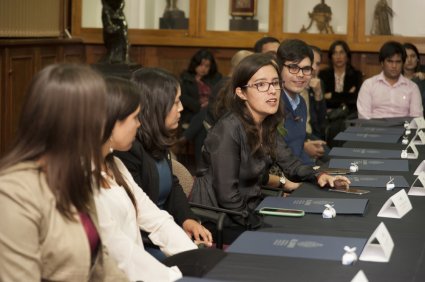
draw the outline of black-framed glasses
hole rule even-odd
[[[288,64],[290,65],[283,64],[283,66],[288,68],[288,71],[292,74],[298,74],[300,70],[301,70],[304,75],[311,75],[312,73],[313,68],[310,66],[300,67],[296,64]]]
[[[255,87],[260,92],[265,92],[269,91],[271,84],[275,90],[281,90],[283,86],[283,82],[278,80],[270,82],[260,82],[252,84],[248,84],[242,87],[251,87],[251,88]]]

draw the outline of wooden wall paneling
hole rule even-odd
[[[5,50],[0,48],[0,155],[1,157],[3,150],[4,152],[3,146],[4,142],[3,125],[5,122],[5,113],[6,111],[5,106],[5,102],[6,84],[5,82],[7,78],[7,75],[5,71]]]
[[[26,91],[36,70],[36,64],[34,48],[30,47],[24,47],[20,48],[14,48],[6,51],[6,60],[5,69],[8,71],[5,83],[4,104],[4,119],[2,119],[2,146],[1,151],[5,151],[11,144],[14,137]]]
[[[35,71],[37,72],[47,66],[58,62],[59,60],[59,55],[58,48],[54,46],[42,46],[35,49],[36,67]]]
[[[83,45],[81,44],[77,44],[79,45],[66,45],[60,48],[60,52],[61,52],[60,56],[60,60],[70,63],[84,63],[86,62],[85,49]]]

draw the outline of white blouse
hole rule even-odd
[[[126,167],[118,158],[114,158],[116,164],[135,197],[138,211],[137,217],[132,203],[123,187],[118,185],[113,178],[106,178],[111,188],[101,189],[95,195],[95,199],[102,241],[107,247],[112,257],[116,260],[118,265],[127,275],[131,281],[175,281],[183,276],[176,266],[170,267],[165,266],[144,249],[140,229],[150,233],[149,238],[168,256],[185,251],[198,248],[175,222],[171,215],[157,207],[135,182]]]

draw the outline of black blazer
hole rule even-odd
[[[332,99],[326,100],[327,108],[338,108],[343,102],[352,110],[356,110],[356,104],[358,93],[360,89],[362,82],[362,73],[353,67],[348,64],[345,74],[343,92],[341,93],[335,93],[335,81],[334,72],[333,68],[328,68],[324,70],[320,71],[319,76],[322,80],[324,84],[324,93],[332,92]],[[349,93],[349,90],[354,86],[356,89],[354,93]]]
[[[268,171],[273,162],[270,156],[253,156],[249,147],[245,131],[239,118],[232,113],[228,113],[220,119],[209,131],[204,143],[203,160],[198,170],[198,175],[193,186],[192,201],[204,205],[224,208],[241,212],[245,211],[249,213],[253,211],[262,199],[260,188],[268,182]],[[316,173],[311,166],[303,165],[299,159],[295,156],[285,142],[283,136],[278,135],[277,140],[277,154],[275,162],[282,170],[286,177],[293,181],[307,181],[317,183]],[[229,216],[241,225],[245,225],[244,220],[238,217]]]
[[[154,203],[158,203],[159,191],[159,177],[154,158],[145,151],[141,142],[136,139],[133,144],[132,148],[127,152],[113,152],[125,165],[132,175],[135,181],[149,197]],[[172,188],[163,208],[173,216],[177,224],[181,226],[186,219],[197,219],[191,210],[186,196],[176,176],[172,174]],[[170,167],[170,171],[172,168],[170,155],[168,151],[165,156]]]

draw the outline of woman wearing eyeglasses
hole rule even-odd
[[[209,131],[204,143],[203,157],[193,189],[192,201],[201,204],[224,208],[249,214],[247,217],[236,215],[231,217],[229,224],[234,226],[235,237],[246,228],[255,228],[260,226],[260,221],[253,211],[262,199],[260,187],[266,185],[281,187],[281,182],[269,178],[268,171],[272,163],[276,163],[287,177],[294,181],[308,181],[317,183],[321,186],[328,184],[333,187],[335,178],[325,174],[317,175],[311,166],[302,165],[298,158],[294,156],[284,141],[279,129],[283,119],[283,112],[280,103],[280,95],[282,84],[278,68],[273,57],[268,54],[253,54],[241,61],[234,71],[228,94],[232,96],[228,111]],[[351,182],[345,177],[341,177],[342,185],[347,185]],[[230,243],[234,238],[227,238]]]

